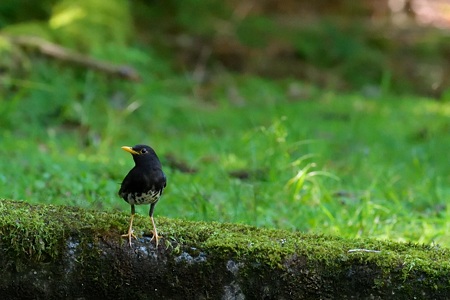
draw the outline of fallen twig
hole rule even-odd
[[[139,81],[140,77],[135,69],[126,65],[118,65],[103,61],[98,60],[88,56],[81,54],[69,49],[47,41],[41,38],[30,36],[20,36],[16,37],[10,37],[11,42],[23,47],[27,47],[38,50],[40,53],[59,60],[77,64],[111,75],[134,81]]]
[[[348,253],[362,252],[375,253],[380,253],[382,252],[378,250],[364,249],[351,249],[347,251],[349,252]]]

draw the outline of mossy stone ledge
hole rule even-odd
[[[131,248],[120,236],[127,228],[129,217],[126,213],[109,213],[64,206],[34,205],[24,202],[0,199],[0,295],[5,299],[450,299],[450,250],[441,247],[367,239],[345,239],[337,237],[258,228],[244,225],[185,221],[157,217],[158,228],[162,236],[158,250],[147,234],[150,228],[148,216],[136,216],[134,225],[138,240],[134,240]]]

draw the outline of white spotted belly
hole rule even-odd
[[[161,190],[151,190],[146,193],[132,193],[128,194],[127,201],[129,204],[134,205],[146,204],[150,204],[154,203],[158,201],[161,195]]]

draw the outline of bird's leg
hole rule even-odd
[[[155,239],[156,243],[156,247],[158,247],[159,243],[159,237],[157,233],[157,231],[154,220],[153,216],[150,217],[152,222],[153,228],[153,232],[152,230],[153,236],[151,240]]]
[[[132,237],[136,239],[137,239],[135,235],[134,234],[132,227],[134,217],[135,213],[135,209],[134,205],[131,205],[131,216],[130,223],[129,227],[128,232],[127,234],[123,234],[122,237],[128,237],[129,243],[130,248],[131,246],[131,241]]]
[[[155,224],[153,216],[154,206],[155,208],[156,203],[152,203],[150,207],[149,215],[152,223],[153,229],[152,231],[153,235],[152,239],[151,240],[155,239],[156,247],[157,248],[159,244],[159,238]]]

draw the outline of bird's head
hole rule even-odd
[[[140,162],[149,162],[157,158],[155,151],[149,146],[145,145],[137,145],[132,147],[126,146],[120,147],[125,151],[131,153],[136,164]]]

